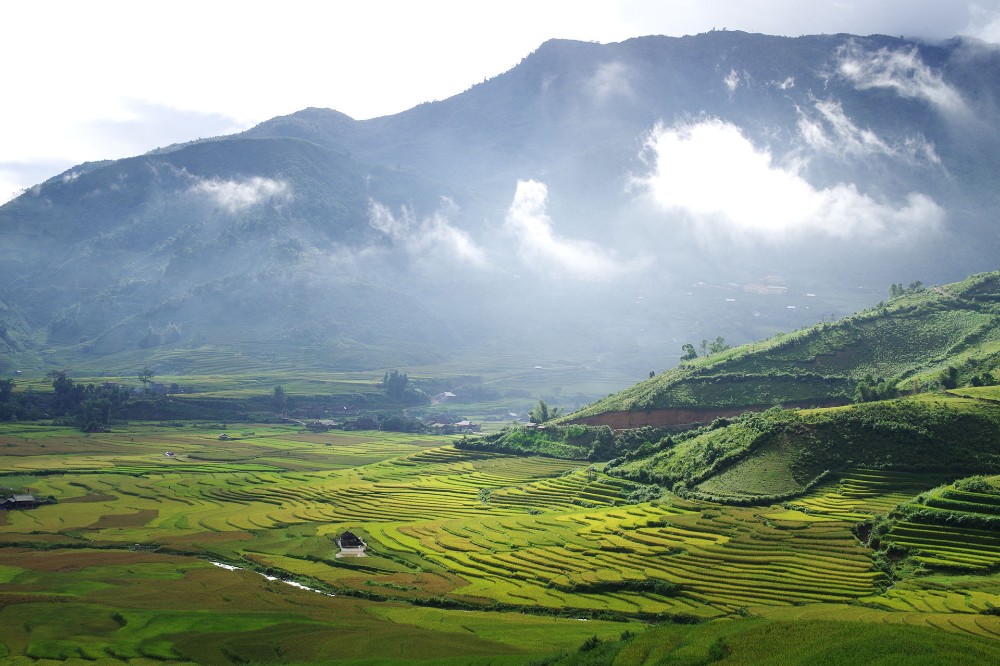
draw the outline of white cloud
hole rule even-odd
[[[943,211],[931,198],[919,193],[912,193],[897,205],[879,202],[862,193],[851,183],[842,183],[830,188],[816,189],[794,170],[776,165],[769,150],[755,148],[736,126],[716,119],[669,128],[656,127],[646,145],[653,158],[652,173],[634,180],[661,210],[682,213],[706,231],[722,231],[737,236],[755,236],[775,240],[807,233],[816,233],[838,238],[892,236],[932,228],[943,220]]]
[[[200,180],[190,188],[189,192],[206,196],[216,205],[224,208],[233,213],[249,208],[262,202],[274,199],[284,201],[291,198],[291,189],[287,182],[256,176],[241,181],[212,179],[208,180]]]
[[[740,83],[740,75],[733,68],[728,75],[724,78],[724,82],[729,93],[734,93]]]
[[[562,238],[554,232],[552,220],[548,213],[548,189],[544,183],[533,180],[519,180],[505,220],[505,228],[517,238],[522,260],[537,270],[583,280],[600,281],[613,279],[629,271],[633,266],[648,266],[648,261],[640,260],[631,265],[619,261],[595,243],[584,240]]]
[[[25,189],[24,182],[19,178],[19,174],[2,168],[0,168],[0,203],[3,203],[21,194]]]
[[[767,80],[764,85],[767,87],[776,88],[783,91],[795,88],[795,79],[793,76],[789,76],[780,81],[776,80]]]
[[[602,102],[612,97],[632,97],[634,93],[631,85],[629,68],[623,63],[615,61],[600,64],[586,84],[588,90],[595,99]]]
[[[922,136],[908,137],[899,144],[890,144],[868,128],[860,128],[846,115],[840,102],[832,100],[817,100],[813,105],[819,117],[810,116],[800,107],[798,125],[799,133],[805,144],[816,151],[857,158],[863,158],[875,155],[881,155],[904,160],[911,163],[926,163],[937,165],[941,163],[933,145]]]
[[[966,109],[965,103],[960,94],[945,82],[942,77],[923,63],[915,47],[905,51],[891,51],[885,47],[875,52],[867,52],[854,41],[841,49],[838,72],[853,83],[857,89],[884,88],[894,90],[900,97],[923,99],[947,114],[964,113]]]
[[[970,21],[962,33],[994,44],[1000,42],[1000,10],[994,2],[993,7],[983,7],[976,3],[970,3],[969,9]]]
[[[838,141],[840,148],[852,154],[865,155],[874,153],[893,154],[893,149],[880,138],[872,130],[859,128],[845,115],[841,103],[827,100],[828,101],[816,101],[815,107],[831,128]]]
[[[383,234],[412,255],[426,257],[443,257],[449,259],[458,259],[473,265],[482,266],[486,264],[486,257],[484,252],[466,232],[452,225],[448,218],[458,209],[450,199],[443,198],[441,208],[429,217],[419,219],[410,207],[402,207],[397,216],[386,206],[373,200],[369,202],[369,223],[371,227]]]

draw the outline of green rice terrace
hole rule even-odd
[[[32,493],[42,504],[0,513],[0,654],[4,663],[484,663],[805,663],[819,658],[853,664],[843,646],[928,651],[954,663],[982,663],[1000,658],[1000,547],[993,510],[1000,510],[997,476],[944,480],[938,475],[855,466],[832,473],[789,502],[740,506],[662,492],[642,502],[643,484],[603,472],[603,463],[455,447],[462,439],[383,432],[310,432],[293,425],[228,426],[226,440],[209,425],[135,423],[92,435],[47,423],[0,425],[4,493]],[[348,530],[367,543],[366,557],[339,557],[338,538]],[[810,639],[810,647],[773,639],[783,632]]]

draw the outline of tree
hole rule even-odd
[[[939,374],[939,380],[942,387],[946,389],[955,389],[958,385],[958,369],[955,367],[950,365]]]
[[[74,383],[67,375],[65,371],[50,371],[46,376],[51,379],[53,388],[55,394],[54,405],[55,409],[58,414],[65,414],[75,412],[83,401],[84,395],[83,387]]]
[[[16,404],[13,393],[14,383],[13,379],[0,380],[0,421],[8,421],[14,419],[16,412]]]
[[[996,384],[996,380],[993,374],[989,372],[985,372],[973,376],[970,381],[970,385],[975,387],[978,386],[992,386]]]
[[[529,414],[529,421],[538,424],[544,423],[558,416],[560,411],[559,408],[554,408],[550,410],[548,406],[544,400],[539,400],[536,405]]]
[[[601,426],[588,454],[588,459],[592,461],[608,460],[614,457],[616,453],[615,441],[613,432],[609,426]]]
[[[287,397],[282,386],[280,385],[274,387],[272,401],[275,412],[280,413],[285,410],[287,403]]]
[[[730,349],[730,346],[722,336],[718,336],[709,346],[709,353],[712,354],[720,353],[729,349]]]
[[[399,373],[396,369],[385,373],[382,382],[382,387],[387,396],[396,400],[403,400],[408,382],[408,376],[404,373]]]
[[[147,366],[145,366],[137,373],[137,377],[142,384],[144,393],[148,391],[148,384],[151,382],[155,375],[154,371]]]
[[[692,344],[688,343],[682,346],[682,351],[684,352],[680,359],[682,361],[687,361],[696,359],[698,356],[698,352]]]
[[[854,402],[867,402],[892,399],[898,396],[898,389],[895,382],[886,379],[874,377],[869,373],[855,385]]]
[[[85,401],[81,407],[81,412],[78,418],[80,427],[85,432],[107,432],[110,426],[111,416],[113,406],[111,401],[106,398],[92,398]]]

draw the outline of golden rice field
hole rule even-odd
[[[805,615],[824,620],[913,624],[983,636],[999,636],[1000,583],[987,575],[952,583],[892,585],[850,530],[856,521],[889,510],[937,483],[920,476],[856,469],[784,506],[732,507],[667,496],[653,502],[629,504],[631,486],[581,462],[457,450],[441,437],[380,433],[309,433],[292,426],[228,426],[225,440],[217,428],[144,424],[93,436],[54,426],[17,424],[0,428],[0,484],[57,500],[33,510],[0,512],[0,621],[0,651],[4,663],[109,659],[135,663],[321,662],[330,646],[320,641],[307,651],[296,638],[308,630],[345,644],[359,660],[369,642],[343,637],[362,626],[375,637],[405,630],[417,642],[445,636],[428,655],[473,657],[503,654],[513,664],[575,645],[592,635],[611,637],[649,621],[696,622],[753,615],[782,621]],[[1000,539],[956,526],[950,533],[902,524],[893,538],[920,542],[923,559],[973,563],[984,573],[1000,564]],[[367,558],[338,557],[337,537],[348,529],[368,542]],[[357,626],[336,631],[334,619],[350,607]],[[223,570],[210,560],[267,574]],[[212,648],[199,649],[201,633],[213,634]],[[229,617],[231,624],[212,623],[203,613]],[[59,611],[70,607],[79,611],[73,621]],[[288,586],[280,579],[296,581],[315,591]]]

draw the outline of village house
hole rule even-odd
[[[0,501],[0,506],[3,510],[22,509],[27,509],[36,508],[40,502],[31,494],[14,494]]]
[[[450,391],[446,391],[438,394],[432,397],[432,404],[435,405],[449,402],[458,396]]]
[[[340,549],[336,556],[337,558],[346,557],[365,557],[367,545],[360,537],[349,531],[345,531],[337,538],[336,542]]]

